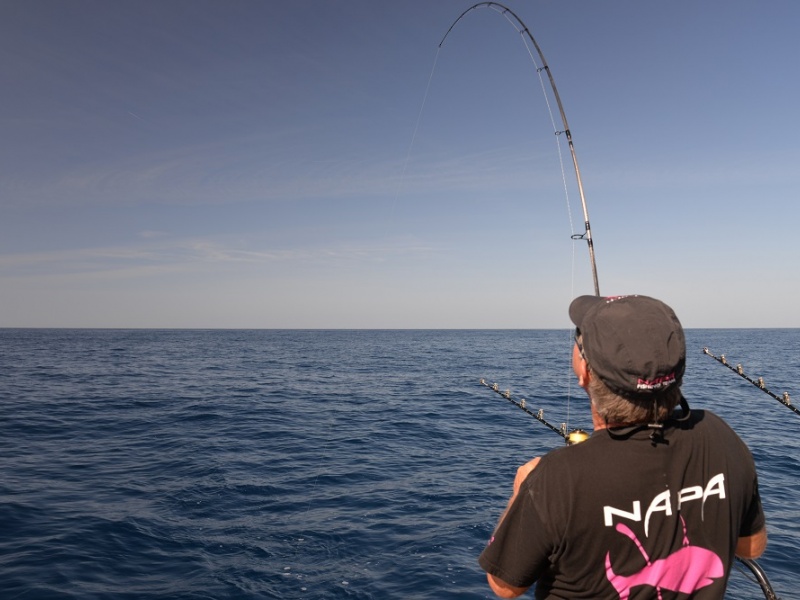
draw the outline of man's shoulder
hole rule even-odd
[[[702,409],[692,409],[688,417],[675,420],[679,429],[691,430],[698,429],[705,429],[724,430],[733,433],[733,430],[727,422],[715,413],[711,411]]]
[[[712,411],[692,409],[691,414],[687,419],[677,422],[675,434],[683,439],[696,440],[698,442],[702,439],[717,446],[727,448],[728,451],[744,451],[749,452],[747,445],[724,419]]]
[[[549,451],[542,458],[540,466],[544,465],[547,468],[551,468],[566,464],[573,464],[583,465],[592,463],[595,458],[601,460],[604,455],[602,448],[611,441],[606,435],[600,435],[602,432],[596,431],[585,440],[577,444],[560,446]]]

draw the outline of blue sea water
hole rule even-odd
[[[0,337],[0,599],[176,598],[443,599],[492,598],[476,560],[509,496],[516,466],[563,443],[558,436],[477,382],[483,377],[524,398],[554,423],[590,428],[587,402],[570,371],[571,343],[568,331],[37,330],[2,329]],[[754,451],[770,533],[769,549],[759,561],[781,598],[796,596],[800,546],[800,417],[702,353],[703,347],[743,364],[747,375],[763,377],[771,391],[799,394],[800,330],[689,330],[685,394],[694,407],[711,409],[727,419]],[[762,598],[759,587],[739,572],[733,574],[727,598]]]

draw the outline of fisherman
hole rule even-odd
[[[685,340],[682,326],[670,307],[651,297],[635,295],[614,297],[580,296],[570,304],[569,315],[576,327],[572,363],[578,382],[589,395],[594,430],[589,439],[576,445],[561,447],[518,468],[509,505],[479,559],[491,588],[501,598],[517,597],[535,584],[535,598],[570,598],[615,599],[670,597],[677,593],[696,599],[722,599],[734,557],[756,558],[764,552],[767,538],[754,461],[746,445],[725,422],[709,411],[691,410],[679,390],[685,369]]]

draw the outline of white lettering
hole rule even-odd
[[[721,473],[712,478],[707,484],[703,494],[701,513],[701,517],[704,518],[704,510],[706,501],[710,495],[718,495],[720,499],[726,498],[724,484],[724,475]]]
[[[692,486],[684,488],[677,492],[676,497],[678,510],[687,502],[702,499],[701,518],[704,518],[704,510],[706,501],[712,496],[717,496],[721,500],[726,498],[724,473],[720,473],[712,477],[705,486]],[[666,517],[673,514],[672,500],[673,496],[669,489],[658,494],[649,504],[645,517],[645,535],[648,536],[650,518],[656,513],[663,512]],[[642,521],[641,502],[637,500],[632,503],[631,512],[607,505],[603,507],[605,526],[613,526],[616,517],[637,522]]]
[[[691,487],[682,489],[678,495],[678,509],[680,510],[681,505],[686,502],[700,498],[703,496],[703,488],[700,486],[693,486]]]
[[[649,522],[651,516],[653,512],[664,512],[666,516],[672,516],[672,508],[670,495],[670,491],[666,490],[654,498],[647,511],[645,521],[645,536],[648,536]]]
[[[635,521],[641,521],[641,503],[638,501],[634,501],[632,506],[633,510],[632,512],[626,512],[620,509],[616,509],[610,506],[605,506],[604,510],[605,526],[613,526],[613,516],[615,515]]]

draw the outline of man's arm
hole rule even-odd
[[[754,559],[760,557],[766,549],[767,541],[767,531],[765,527],[758,532],[750,536],[739,537],[737,544],[735,554],[741,558],[750,559]]]
[[[540,457],[536,457],[518,468],[515,478],[513,488],[513,492],[506,508],[499,520],[495,530],[499,527],[517,496],[519,492],[520,487],[527,477],[536,467],[540,461]],[[523,594],[529,587],[519,587],[513,586],[498,578],[488,573],[487,574],[487,580],[491,589],[498,597],[505,598],[515,598]]]
[[[504,511],[501,516],[495,529],[496,532],[517,496],[520,488],[522,484],[530,473],[534,470],[542,457],[537,457],[532,459],[518,468],[515,477],[512,494]]]

